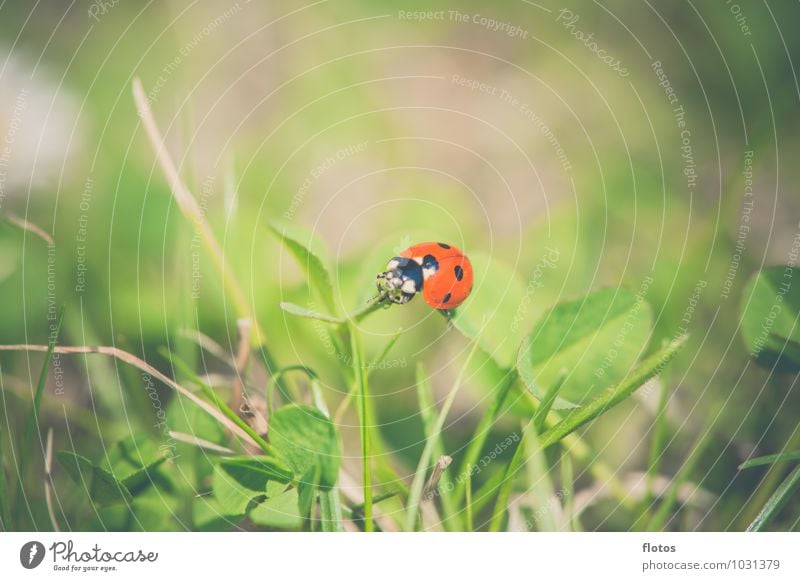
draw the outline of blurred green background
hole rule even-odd
[[[505,265],[527,285],[543,258],[555,249],[559,259],[544,271],[525,315],[530,322],[548,306],[601,287],[624,285],[636,291],[645,279],[655,325],[651,346],[688,330],[691,342],[661,379],[669,384],[669,428],[661,470],[667,480],[679,471],[702,430],[713,421],[713,437],[691,478],[702,499],[670,526],[690,530],[740,530],[763,501],[765,469],[738,472],[736,466],[751,454],[777,451],[798,438],[796,375],[770,373],[752,364],[737,330],[742,289],[751,274],[764,265],[784,264],[800,225],[798,80],[794,65],[800,53],[800,38],[790,29],[800,16],[798,4],[523,2],[402,2],[335,0],[310,4],[267,2],[5,2],[0,9],[0,132],[12,137],[3,166],[0,213],[22,218],[53,235],[54,246],[6,221],[0,228],[0,343],[46,344],[53,305],[66,305],[61,344],[116,344],[172,375],[158,348],[169,345],[204,372],[217,371],[185,337],[197,329],[234,353],[237,343],[236,313],[192,225],[175,204],[138,117],[130,89],[139,76],[175,162],[223,247],[279,363],[313,365],[333,405],[342,397],[341,363],[314,326],[280,311],[281,299],[306,304],[313,290],[267,227],[269,220],[287,221],[314,232],[328,247],[338,302],[349,311],[371,297],[374,277],[401,248],[425,240],[442,240]],[[373,375],[378,417],[400,473],[410,475],[422,448],[414,387],[416,362],[425,361],[440,398],[463,362],[466,343],[419,300],[372,317],[364,324],[369,360],[401,326],[404,330],[384,369]],[[61,356],[63,386],[50,374],[41,429],[52,426],[59,444],[100,455],[106,444],[150,425],[140,374],[110,361]],[[646,389],[585,434],[598,456],[624,482],[635,482],[645,463],[658,389]],[[2,354],[4,429],[18,430],[40,365],[39,355]],[[585,529],[627,530],[632,524],[588,467],[575,466],[577,485],[592,500],[583,517]],[[444,436],[456,456],[490,400],[492,378],[467,384]],[[491,443],[520,428],[511,412],[496,428]],[[352,416],[341,427],[346,450],[358,449]],[[775,527],[797,529],[797,501]],[[186,528],[185,520],[167,518],[149,528]],[[48,527],[40,502],[31,526]],[[603,62],[601,55],[620,62],[626,75]],[[76,519],[67,503],[64,519]]]

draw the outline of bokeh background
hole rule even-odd
[[[140,78],[173,159],[219,240],[278,361],[314,366],[332,406],[342,398],[341,361],[309,321],[290,318],[278,307],[281,299],[307,304],[311,293],[303,274],[266,227],[276,219],[313,231],[327,246],[341,308],[354,309],[371,296],[374,276],[396,252],[416,241],[442,240],[505,265],[532,287],[528,318],[555,303],[607,286],[645,287],[653,312],[652,346],[688,330],[691,342],[660,380],[668,383],[668,429],[661,476],[666,483],[679,473],[702,432],[712,425],[712,435],[686,485],[687,508],[668,526],[688,530],[739,530],[748,524],[787,467],[737,471],[742,459],[799,442],[796,375],[773,373],[752,363],[739,335],[739,307],[747,278],[764,265],[784,264],[800,225],[800,114],[798,6],[797,2],[438,2],[339,0],[312,2],[133,2],[125,0],[11,2],[0,4],[0,214],[9,219],[0,226],[0,343],[45,344],[56,306],[65,305],[62,345],[117,345],[173,376],[159,349],[169,345],[204,373],[218,372],[189,338],[199,330],[228,352],[237,352],[237,314],[195,229],[178,208],[139,120],[132,95],[133,78]],[[411,476],[422,446],[413,370],[421,360],[430,371],[436,399],[443,397],[464,360],[467,343],[419,300],[374,316],[363,324],[372,357],[399,327],[405,332],[373,380],[379,424],[399,473]],[[109,443],[153,425],[140,374],[109,359],[63,356],[48,382],[31,471],[40,465],[45,431],[52,426],[58,448],[74,448],[97,458]],[[576,469],[576,497],[584,501],[583,528],[628,531],[633,521],[590,466],[601,460],[636,499],[659,389],[647,389],[585,433],[595,455]],[[3,353],[1,427],[13,440],[29,403],[41,355]],[[492,379],[473,380],[462,391],[444,435],[456,458],[491,399]],[[61,524],[78,528],[103,526],[86,520],[64,476]],[[39,485],[30,488],[32,528],[49,528]],[[339,427],[357,475],[355,416],[346,415]],[[167,515],[143,526],[152,529],[197,528],[190,519]],[[494,429],[491,443],[520,428],[511,412]],[[775,528],[797,528],[800,503],[795,502]],[[541,261],[555,252],[559,258],[542,272]],[[6,455],[3,468],[13,476],[16,463]],[[173,394],[157,386],[166,406]]]

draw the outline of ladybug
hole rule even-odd
[[[439,242],[428,242],[410,246],[388,262],[386,269],[376,277],[381,300],[386,299],[393,303],[405,304],[420,292],[428,305],[435,309],[446,310],[458,307],[470,294],[473,284],[473,270],[469,259],[458,249],[450,245]]]

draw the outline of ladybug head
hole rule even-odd
[[[377,286],[380,293],[393,303],[404,304],[411,300],[418,292],[422,291],[423,283],[423,266],[413,259],[401,257],[394,257],[389,262],[385,271],[377,275]]]

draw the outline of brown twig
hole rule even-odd
[[[43,240],[50,246],[54,246],[55,245],[53,237],[40,227],[10,212],[6,212],[6,216],[7,220],[22,229],[29,231]]]
[[[237,436],[253,443],[247,433],[243,430],[216,408],[173,380],[168,377],[143,360],[131,354],[114,347],[102,346],[56,346],[53,352],[63,354],[100,354],[116,358],[145,372],[189,399],[213,417]],[[0,351],[31,351],[48,352],[48,345],[38,345],[18,344],[16,345],[0,345]]]
[[[134,99],[139,116],[173,195],[181,211],[196,227],[201,239],[212,258],[216,267],[220,273],[224,286],[230,294],[239,318],[248,318],[254,321],[255,345],[261,345],[265,340],[265,336],[255,319],[249,304],[243,291],[225,259],[223,251],[206,219],[203,211],[190,191],[181,179],[178,171],[167,149],[162,135],[159,129],[140,79],[134,78],[132,86]]]
[[[44,482],[45,496],[48,514],[55,533],[60,531],[53,507],[52,465],[53,455],[53,430],[51,426],[48,431],[46,444],[45,467],[45,477]]]
[[[236,322],[239,335],[239,342],[236,355],[234,359],[234,367],[235,375],[231,397],[231,408],[237,410],[241,408],[243,401],[243,397],[244,382],[243,378],[250,352],[249,341],[250,334],[252,327],[252,321],[249,319],[240,319]]]

